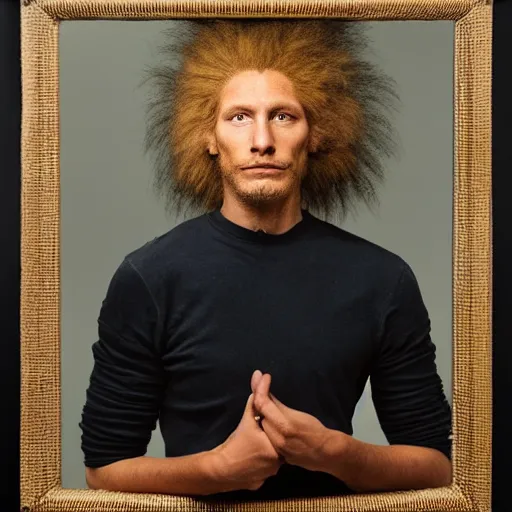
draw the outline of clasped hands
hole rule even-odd
[[[283,463],[299,466],[308,470],[329,472],[330,459],[328,449],[334,431],[324,426],[317,418],[304,412],[287,407],[270,392],[271,376],[256,369],[251,378],[251,394],[248,399],[242,418],[237,428],[223,443],[213,450],[212,467],[216,482],[222,482],[223,490],[228,491],[243,489],[256,490],[270,477],[276,474]],[[260,416],[262,420],[256,421],[255,416]]]
[[[330,430],[323,425],[317,418],[304,412],[287,407],[270,392],[271,374],[263,374],[257,369],[253,374],[251,380],[251,388],[253,396],[253,405],[256,415],[261,416],[260,425],[282,462],[299,466],[312,471],[318,471],[323,469],[325,445],[329,438]]]

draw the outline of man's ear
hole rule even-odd
[[[210,155],[218,155],[218,150],[216,140],[214,135],[210,133],[207,137],[207,150]]]

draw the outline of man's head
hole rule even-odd
[[[295,93],[292,82],[283,74],[274,70],[257,71],[249,70],[240,72],[230,79],[220,91],[216,124],[207,144],[209,154],[217,157],[218,170],[223,183],[223,201],[232,200],[254,206],[295,199],[300,205],[301,183],[307,171],[308,153],[315,151],[315,143],[311,138],[305,112]],[[260,166],[273,166],[266,169]]]
[[[174,64],[155,68],[149,78],[156,78],[157,92],[150,104],[147,148],[157,153],[156,188],[166,194],[171,205],[180,209],[184,202],[202,211],[221,207],[226,193],[250,201],[268,201],[298,194],[305,205],[327,214],[335,209],[343,213],[354,197],[369,202],[374,198],[374,182],[382,177],[382,158],[392,152],[393,146],[391,125],[384,114],[394,98],[391,81],[357,56],[365,45],[356,25],[333,20],[197,20],[190,22],[192,37],[167,46],[164,51],[177,53],[184,58],[177,70]],[[241,168],[264,162],[283,166],[282,172],[266,175]],[[247,107],[226,112],[235,105]]]

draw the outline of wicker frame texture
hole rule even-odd
[[[21,503],[24,510],[37,512],[222,511],[376,511],[489,511],[491,499],[491,416],[492,412],[491,379],[492,244],[491,235],[491,54],[492,0],[59,0],[22,0],[22,164],[21,389]],[[453,243],[453,483],[448,487],[426,490],[323,498],[244,503],[207,503],[177,496],[66,489],[61,488],[60,315],[60,213],[58,37],[60,20],[99,19],[135,19],[139,20],[204,17],[254,17],[324,17],[366,20],[452,20],[455,24],[455,106],[454,127],[455,133]]]

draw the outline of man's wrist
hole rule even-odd
[[[352,437],[340,431],[332,429],[327,429],[326,440],[322,447],[321,467],[320,471],[330,474],[341,480],[345,479],[344,463],[350,442],[354,440]]]
[[[205,478],[208,488],[208,494],[224,492],[228,490],[225,462],[223,462],[219,447],[202,453],[201,464],[201,471]]]

